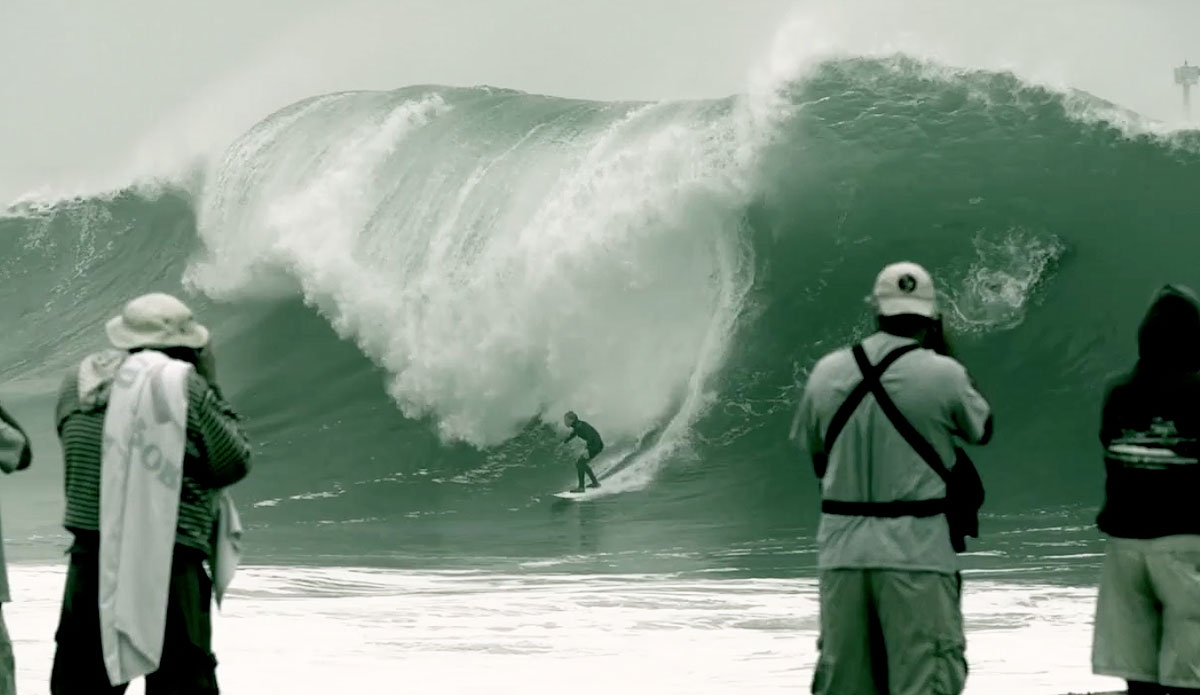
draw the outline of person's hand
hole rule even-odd
[[[217,374],[215,356],[211,343],[197,351],[198,361],[196,368],[197,373],[204,377],[211,386],[215,386],[217,382]]]

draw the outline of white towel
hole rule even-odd
[[[242,541],[243,528],[231,495],[224,489],[219,498],[216,546],[212,563],[212,578],[217,606],[221,606],[222,600],[238,568],[242,551]]]
[[[187,378],[191,366],[154,351],[142,351],[125,358],[113,379],[104,425],[100,502],[99,614],[103,657],[111,684],[119,685],[157,670],[161,658],[179,505],[187,421]]]

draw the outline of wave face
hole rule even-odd
[[[276,292],[292,284],[347,338],[392,374],[388,389],[408,417],[434,416],[443,437],[485,447],[506,441],[532,417],[576,408],[601,421],[616,439],[633,437],[697,395],[686,391],[689,378],[717,366],[750,278],[748,252],[739,242],[738,143],[728,134],[727,105],[630,105],[581,103],[497,91],[414,88],[391,93],[347,93],[307,100],[268,119],[234,145],[201,210],[201,234],[210,252],[190,267],[186,280],[205,293],[222,299]]]
[[[17,300],[2,309],[15,329],[0,346],[8,368],[32,384],[99,342],[99,324],[124,300],[148,287],[190,291],[218,335],[223,377],[259,443],[259,469],[242,487],[268,554],[354,554],[379,560],[428,551],[444,556],[595,554],[666,566],[761,561],[769,566],[805,566],[816,494],[808,467],[784,441],[799,385],[815,358],[868,332],[871,318],[862,300],[880,266],[903,257],[930,267],[945,294],[957,350],[997,409],[998,440],[979,454],[996,532],[983,543],[1022,554],[1031,518],[1083,534],[1102,488],[1095,430],[1102,381],[1133,358],[1134,329],[1152,292],[1167,280],[1200,286],[1196,263],[1198,134],[1144,135],[1114,108],[1090,97],[1032,87],[1005,73],[957,71],[900,57],[828,61],[770,94],[688,103],[604,103],[559,99],[490,88],[422,87],[318,96],[272,114],[236,142],[196,195],[161,189],[12,209],[0,221],[0,281]],[[619,466],[606,498],[591,506],[547,509],[546,493],[567,485],[573,472],[553,426],[568,408],[598,426],[611,446],[603,466]]]

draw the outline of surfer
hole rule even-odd
[[[589,463],[593,459],[603,450],[604,445],[600,435],[596,429],[587,422],[582,420],[572,411],[568,411],[564,416],[564,424],[571,430],[571,434],[567,436],[563,443],[570,442],[573,438],[578,437],[584,441],[586,445],[587,452],[577,460],[576,465],[578,476],[578,487],[571,491],[579,493],[585,491],[585,475],[592,481],[588,487],[599,488],[600,484]]]

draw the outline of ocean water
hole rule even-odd
[[[965,557],[973,692],[1050,692],[1098,686],[1087,673],[1090,612],[1102,541],[1092,525],[1104,482],[1096,435],[1103,379],[1132,360],[1135,327],[1152,292],[1166,280],[1200,286],[1193,255],[1200,134],[1162,131],[1087,94],[1058,92],[1005,73],[959,69],[898,56],[829,59],[768,89],[708,102],[617,103],[570,100],[494,88],[413,87],[315,96],[265,117],[208,166],[170,181],[142,182],[94,196],[16,201],[0,214],[0,317],[7,329],[0,343],[4,403],[32,430],[37,463],[0,490],[17,603],[7,606],[24,684],[46,674],[61,562],[61,469],[50,411],[62,372],[103,342],[102,324],[129,298],[152,289],[184,294],[215,334],[221,384],[255,440],[255,471],[234,490],[249,528],[249,564],[217,627],[221,675],[229,692],[256,692],[279,679],[300,693],[346,682],[384,693],[419,680],[428,692],[467,692],[521,681],[523,690],[631,688],[653,681],[658,692],[800,691],[806,686],[814,648],[813,551],[817,498],[812,472],[785,440],[799,385],[820,354],[865,334],[871,321],[862,299],[879,267],[900,257],[924,263],[941,283],[958,352],[996,408],[997,441],[973,453],[989,491],[982,537]],[[565,409],[595,424],[610,444],[597,468],[614,471],[597,501],[575,505],[549,496],[572,484],[574,450],[560,444]]]

